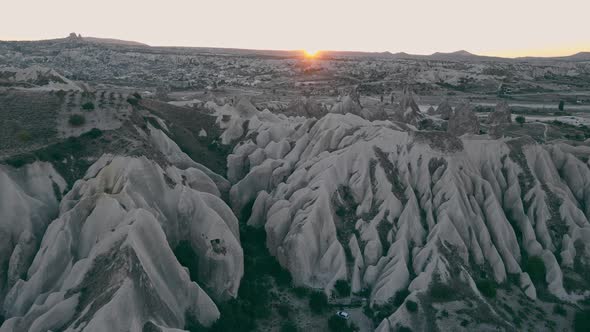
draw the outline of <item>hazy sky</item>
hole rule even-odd
[[[165,0],[100,0],[95,1],[53,0],[3,0],[0,5],[4,14],[0,22],[0,40],[30,40],[63,37],[74,30],[84,36],[107,37],[139,41],[158,46],[200,46],[269,49],[304,49],[382,51],[428,54],[437,51],[447,52],[463,49],[480,54],[508,56],[533,55],[564,55],[582,51],[590,51],[590,0],[365,0],[359,1],[337,0]]]

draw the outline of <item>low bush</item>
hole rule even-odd
[[[305,297],[309,295],[310,291],[308,288],[302,287],[295,287],[291,288],[291,290],[296,297],[301,298]]]
[[[430,289],[430,293],[433,299],[440,301],[447,301],[452,300],[455,294],[455,291],[448,286],[441,283],[436,283],[432,285]]]
[[[133,106],[137,106],[139,103],[139,99],[138,99],[134,97],[130,96],[131,97],[128,97],[126,101],[131,105]]]
[[[543,284],[545,281],[545,277],[546,271],[544,263],[540,256],[533,256],[528,258],[525,264],[524,269],[529,275],[534,284]]]
[[[351,288],[349,282],[345,280],[339,280],[335,283],[334,287],[339,297],[346,297],[350,296]]]
[[[567,316],[567,310],[561,305],[557,304],[554,306],[553,313],[554,313],[561,316]]]
[[[393,305],[398,307],[403,303],[405,299],[410,293],[408,289],[403,289],[396,292],[396,293],[393,300]]]
[[[87,102],[81,105],[82,110],[91,111],[95,109],[95,106],[93,102]]]
[[[256,327],[254,317],[252,314],[252,310],[244,303],[237,299],[234,299],[220,305],[219,307],[221,315],[219,319],[212,325],[210,330],[214,332],[224,332],[228,331],[243,332],[253,331]]]
[[[281,325],[280,332],[297,332],[298,330],[297,325],[292,321],[288,320]]]
[[[328,299],[325,293],[321,291],[316,291],[312,293],[311,294],[309,300],[309,305],[312,312],[316,314],[320,314],[324,312],[328,307]]]
[[[489,298],[494,298],[496,295],[496,285],[493,281],[485,280],[481,280],[476,283],[477,287],[481,293],[485,296]]]
[[[32,137],[29,131],[25,130],[21,130],[16,133],[16,135],[17,139],[22,142],[26,142],[30,141]]]
[[[574,331],[577,332],[585,332],[590,331],[590,310],[585,310],[587,311],[580,311],[576,313],[574,320]]]
[[[355,324],[336,315],[333,315],[329,318],[328,323],[328,327],[330,331],[335,332],[351,332],[358,331],[358,327]]]
[[[85,119],[84,115],[78,114],[74,114],[69,117],[68,122],[71,126],[76,126],[74,127],[81,126],[86,122],[86,117]]]
[[[411,300],[409,300],[405,302],[406,309],[410,312],[416,312],[418,309],[418,304],[415,302]]]
[[[103,133],[102,130],[101,130],[97,128],[92,128],[91,130],[83,134],[82,136],[88,137],[92,139],[95,139],[102,136]]]
[[[281,317],[287,318],[289,315],[291,307],[287,304],[282,303],[277,305],[277,311]]]

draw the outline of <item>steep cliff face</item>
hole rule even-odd
[[[148,326],[167,328],[183,328],[188,322],[208,326],[218,319],[219,312],[215,303],[236,297],[243,271],[243,254],[239,239],[238,220],[219,195],[230,186],[225,179],[190,159],[161,130],[148,126],[150,140],[168,162],[159,164],[144,157],[104,155],[89,168],[83,178],[78,180],[58,204],[52,185],[63,190],[66,184],[48,165],[34,164],[19,170],[21,177],[15,171],[2,169],[2,189],[8,190],[18,209],[14,216],[26,211],[29,216],[28,222],[19,222],[10,214],[5,219],[12,228],[2,227],[17,240],[12,251],[9,275],[2,311],[6,319],[0,331],[17,331],[80,330],[89,331],[122,330],[139,331]],[[182,266],[175,255],[175,250],[181,247],[191,252],[193,271]],[[58,217],[49,223],[51,216]]]
[[[49,222],[57,215],[59,200],[67,184],[49,163],[36,162],[17,169],[7,166],[0,165],[0,239],[0,299],[1,303],[10,288],[15,284],[17,280],[25,276]]]
[[[284,131],[266,144],[247,142],[236,148],[230,160],[257,159],[256,163],[234,163],[229,166],[232,173],[247,174],[232,187],[230,195],[234,211],[253,202],[250,224],[266,228],[268,250],[292,273],[295,284],[324,288],[329,293],[338,279],[350,280],[353,292],[369,291],[370,303],[376,307],[387,304],[399,292],[408,289],[417,302],[420,294],[428,294],[435,285],[442,284],[469,290],[470,296],[485,302],[476,284],[482,280],[491,280],[496,284],[514,285],[528,299],[536,299],[539,291],[564,301],[574,301],[579,298],[575,291],[564,288],[564,273],[578,280],[590,260],[590,208],[590,165],[575,155],[590,153],[587,147],[574,148],[564,144],[539,145],[524,139],[491,140],[477,136],[458,138],[442,132],[405,132],[396,130],[387,122],[369,122],[351,114],[343,115],[330,114],[315,122],[306,123],[293,132]],[[534,284],[527,272],[528,261],[540,259],[546,271],[540,283]],[[394,329],[401,324],[420,325],[408,321],[401,311],[382,323],[381,330]],[[288,143],[280,155],[264,158],[260,151],[280,142]],[[513,328],[497,312],[488,323]]]

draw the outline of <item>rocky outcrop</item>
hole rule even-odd
[[[489,114],[487,122],[491,125],[499,125],[512,123],[511,112],[508,104],[505,100],[497,104],[494,111]]]
[[[61,201],[59,218],[50,224],[25,278],[18,280],[8,293],[3,305],[7,319],[0,331],[44,331],[85,326],[85,331],[118,330],[131,330],[150,322],[166,327],[183,327],[187,316],[206,326],[218,319],[219,313],[212,299],[223,300],[236,296],[243,270],[242,251],[240,246],[237,220],[222,200],[216,195],[200,191],[202,181],[194,181],[193,169],[180,170],[172,166],[165,170],[146,158],[117,157],[105,155],[92,166],[82,180],[77,181],[72,189]],[[190,280],[188,271],[174,257],[173,249],[184,243],[192,250],[198,271],[198,284]]]
[[[445,120],[449,120],[453,113],[453,109],[450,104],[448,100],[449,99],[444,99],[438,106],[436,112],[440,117],[441,119]]]
[[[506,126],[512,123],[511,112],[508,104],[505,100],[497,104],[494,111],[489,114],[487,121],[490,127],[489,134],[494,137],[502,135]]]
[[[410,90],[405,89],[403,95],[400,100],[399,104],[394,108],[394,113],[391,120],[407,123],[416,126],[423,118],[424,120],[424,115],[420,111],[418,106]]]
[[[329,112],[327,110],[325,107],[309,97],[301,97],[296,99],[289,104],[284,112],[285,115],[292,116],[300,116],[320,118]]]
[[[341,97],[339,101],[332,106],[329,113],[342,114],[349,114],[347,113],[354,114],[360,116],[363,108],[358,100],[352,95],[346,95]]]
[[[473,111],[472,106],[468,103],[463,103],[457,106],[450,118],[448,124],[447,131],[453,135],[460,136],[466,134],[478,134],[480,128],[478,119],[476,115]]]
[[[578,298],[564,289],[563,273],[578,273],[567,268],[572,254],[584,261],[590,259],[590,249],[586,244],[590,239],[590,193],[590,182],[576,183],[573,179],[590,179],[590,170],[584,162],[571,154],[562,146],[543,146],[524,140],[498,141],[438,133],[409,133],[393,129],[392,124],[369,122],[351,114],[343,115],[330,114],[304,129],[282,134],[272,141],[289,141],[291,147],[282,158],[258,158],[232,187],[230,194],[233,208],[253,202],[251,224],[266,228],[268,249],[292,275],[295,284],[323,288],[329,293],[337,279],[350,280],[353,292],[370,289],[369,302],[374,306],[388,303],[399,291],[410,290],[409,298],[418,303],[428,298],[431,286],[442,284],[461,294],[457,301],[468,299],[479,308],[493,308],[496,304],[486,301],[475,284],[481,280],[492,280],[497,283],[509,282],[515,293],[536,299],[535,287],[524,268],[523,252],[529,257],[539,257],[548,271],[545,277],[546,291],[566,301]],[[409,325],[418,330],[427,328],[425,321],[414,323],[408,319],[406,306],[402,305],[379,327],[381,331],[394,330],[401,325]],[[507,329],[514,328],[492,309],[481,328],[491,325]],[[232,159],[254,158],[255,149],[236,148]],[[584,246],[585,250],[572,250],[571,242]],[[469,108],[463,105],[457,113],[461,117]],[[520,276],[515,284],[509,281],[509,275]]]
[[[50,163],[36,162],[17,169],[8,166],[0,165],[0,239],[0,300],[1,304],[4,300],[5,295],[17,280],[24,277],[30,265],[47,226],[52,219],[57,216],[59,200],[66,187],[66,182],[55,170]]]

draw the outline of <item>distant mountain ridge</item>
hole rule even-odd
[[[460,50],[452,52],[435,52],[429,55],[415,54],[411,54],[404,52],[399,52],[393,53],[389,51],[379,52],[353,51],[321,50],[319,53],[321,57],[361,57],[380,58],[429,60],[448,61],[527,61],[590,61],[590,51],[583,51],[572,55],[548,57],[530,56],[510,58],[495,56],[478,55],[465,50]],[[71,40],[106,45],[137,47],[144,47],[161,50],[178,49],[196,50],[208,53],[244,55],[252,55],[280,57],[299,57],[302,50],[274,50],[204,47],[178,46],[153,46],[140,42],[110,38],[88,37],[73,33],[71,33],[68,37],[59,39],[48,40],[28,41],[33,43],[37,42],[66,41]]]

